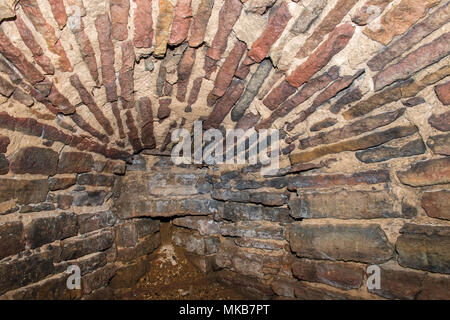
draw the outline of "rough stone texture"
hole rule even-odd
[[[110,10],[112,25],[112,35],[113,39],[121,41],[127,40],[128,36],[128,29],[127,29],[130,4],[129,0],[111,0],[110,3]]]
[[[89,154],[77,152],[65,152],[62,153],[58,163],[58,173],[81,173],[91,171],[93,163],[93,157]]]
[[[188,35],[191,19],[192,17],[191,0],[181,0],[177,2],[174,12],[174,16],[169,42],[170,45],[178,45],[185,41]]]
[[[314,32],[305,42],[297,54],[297,58],[303,58],[308,56],[322,41],[327,34],[329,34],[329,38],[332,38],[337,29],[342,27],[337,27],[344,17],[349,11],[357,2],[356,0],[339,0],[333,8],[322,21],[320,25],[316,28]],[[335,54],[341,50],[336,48]],[[340,46],[337,42],[336,47]]]
[[[58,162],[58,153],[50,149],[45,148],[33,147],[28,147],[20,150],[14,156],[11,160],[10,168],[13,173],[19,174],[23,174],[27,173],[32,174],[37,174],[52,175],[56,174]]]
[[[426,10],[438,4],[441,1],[433,0],[420,1],[412,0],[402,0],[399,4],[395,6],[381,17],[380,27],[375,30],[371,30],[370,26],[365,29],[364,33],[371,38],[385,45],[386,45],[397,35],[403,34],[413,24],[418,20],[425,15]]]
[[[298,259],[293,263],[292,268],[293,275],[298,279],[313,282],[318,282],[328,284],[338,288],[344,289],[346,290],[360,287],[363,283],[365,270],[363,266],[354,264],[338,262],[333,262],[313,260],[303,259]]]
[[[371,163],[385,161],[395,158],[406,157],[423,154],[427,151],[425,145],[421,139],[416,139],[405,144],[399,147],[395,147],[383,146],[375,147],[364,151],[360,151],[356,152],[355,156],[361,161],[367,163]]]
[[[156,57],[162,57],[165,55],[170,35],[170,29],[172,25],[173,20],[174,10],[172,3],[168,0],[159,0],[159,14],[158,18],[155,33],[156,31],[155,41],[156,41],[155,45],[155,49],[154,53]]]
[[[372,263],[380,263],[389,260],[393,255],[393,247],[389,242],[384,232],[378,225],[370,224],[365,226],[353,225],[310,225],[292,224],[289,231],[291,249],[300,257],[330,260],[357,261]]]
[[[285,2],[281,2],[281,3],[274,13],[271,12],[269,19],[268,24],[266,28],[261,35],[253,44],[249,52],[248,51],[248,56],[256,62],[261,62],[267,55],[272,45],[276,42],[283,32],[287,24],[292,17],[290,13],[287,5]]]
[[[305,62],[295,69],[286,79],[291,85],[297,88],[309,80],[313,75],[324,67],[331,59],[335,55],[345,47],[353,35],[355,28],[349,24],[344,24],[333,31],[325,42],[320,45],[308,58]]]
[[[429,217],[447,220],[450,220],[450,192],[446,190],[440,190],[442,191],[429,192],[425,192],[422,196],[421,201],[421,205],[424,209],[426,213]]]
[[[152,7],[151,2],[144,0],[133,0],[136,4],[136,9],[134,17],[134,24],[135,28],[134,33],[134,45],[138,48],[148,48],[152,46],[153,36],[153,26]]]
[[[22,222],[16,221],[0,223],[0,260],[8,256],[16,254],[20,252],[25,249],[25,241],[23,233],[23,226]]]
[[[214,0],[201,0],[198,9],[197,13],[193,19],[190,36],[189,42],[189,46],[196,47],[200,46],[203,42],[208,23],[214,3]]]
[[[443,134],[441,135],[433,136],[428,139],[427,142],[428,147],[436,154],[445,155],[450,156],[450,134]]]
[[[398,261],[401,266],[434,272],[443,273],[450,273],[450,256],[448,250],[444,249],[448,247],[450,240],[449,228],[444,226],[421,225],[415,224],[406,224],[400,231],[401,234],[396,243],[396,249],[399,255]]]
[[[310,161],[329,154],[339,153],[345,151],[355,151],[374,147],[392,140],[412,135],[417,132],[417,127],[413,126],[399,126],[401,127],[396,127],[383,131],[372,133],[366,136],[336,143],[324,146],[320,146],[310,151],[306,151],[290,155],[291,163],[302,163]]]
[[[216,61],[220,60],[227,46],[228,38],[231,32],[233,26],[237,20],[241,12],[243,6],[240,0],[235,0],[225,1],[225,2],[219,14],[219,20],[218,31],[215,36],[212,42],[211,47],[208,48],[207,55],[210,58]]]
[[[291,215],[295,218],[327,218],[350,219],[368,219],[393,217],[400,217],[401,215],[395,211],[393,205],[396,199],[389,192],[383,191],[374,191],[369,193],[362,191],[339,191],[341,192],[323,193],[300,194],[300,196],[290,200],[289,205],[291,211]],[[352,202],[345,201],[350,198]]]
[[[444,105],[450,105],[450,82],[445,82],[447,83],[443,83],[435,87],[435,91],[438,98]]]
[[[375,90],[379,90],[388,85],[396,81],[406,79],[416,72],[442,59],[450,53],[450,33],[446,33],[432,42],[419,48],[408,55],[399,62],[389,66],[374,77]]]
[[[433,114],[428,120],[429,123],[432,127],[437,129],[441,131],[450,131],[450,124],[449,126],[450,120],[450,111],[448,111],[441,114]]]
[[[447,158],[436,159],[418,162],[413,164],[408,168],[406,170],[397,172],[397,176],[402,183],[413,187],[424,186],[439,184],[445,184],[450,182],[450,158],[446,157]]]

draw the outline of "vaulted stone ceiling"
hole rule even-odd
[[[418,1],[412,0],[390,1],[385,0],[287,1],[263,0],[240,1],[186,0],[173,1],[117,0],[108,1],[53,0],[4,1],[0,8],[3,21],[0,34],[0,128],[67,144],[82,150],[86,149],[113,158],[125,158],[144,149],[162,152],[170,150],[170,133],[176,128],[184,127],[191,130],[194,120],[204,120],[203,128],[281,128],[283,155],[292,154],[291,162],[306,162],[326,155],[365,149],[399,138],[418,134],[417,124],[432,118],[420,129],[422,136],[429,136],[434,128],[440,129],[448,124],[449,83],[441,81],[449,75],[449,1],[428,0]],[[423,119],[423,110],[409,107],[426,102],[427,119]],[[420,152],[422,146],[418,142],[411,152]],[[358,158],[363,161],[367,155],[361,152]],[[386,126],[390,128],[368,133]]]

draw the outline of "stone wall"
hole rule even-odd
[[[185,246],[196,266],[259,297],[448,299],[450,265],[449,152],[450,109],[450,8],[448,0],[244,0],[132,0],[10,0],[0,2],[0,298],[77,298],[116,297],[146,272],[147,263],[160,242],[159,220],[170,221],[177,228],[172,242]],[[172,132],[179,127],[191,131],[195,120],[203,120],[203,129],[278,129],[281,134],[281,168],[276,177],[263,177],[255,167],[175,167],[169,160]],[[67,265],[81,265],[83,276],[82,291],[66,291]],[[381,290],[366,290],[367,266],[376,264],[382,269]]]

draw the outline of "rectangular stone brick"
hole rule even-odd
[[[388,218],[399,218],[403,215],[395,211],[394,206],[396,201],[395,197],[390,191],[341,191],[322,193],[300,193],[298,197],[290,200],[289,205],[291,211],[291,215],[296,218],[318,219],[323,218],[350,219],[365,219]]]
[[[25,249],[25,241],[23,231],[23,226],[22,222],[18,221],[6,221],[4,222],[0,222],[0,260],[8,256],[17,254]]]
[[[393,257],[393,246],[388,240],[383,230],[376,224],[363,225],[351,224],[322,225],[307,224],[303,223],[293,223],[289,229],[289,237],[291,248],[299,257],[318,259],[352,261],[372,263],[379,263],[387,261]]]

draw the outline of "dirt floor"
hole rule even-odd
[[[248,298],[232,289],[210,279],[189,262],[179,250],[170,245],[165,245],[160,248],[157,254],[157,258],[150,263],[150,272],[140,279],[136,287],[124,297],[125,299],[148,300],[244,300]]]
[[[171,245],[171,226],[167,224],[161,226],[161,231],[163,245],[158,250],[155,254],[156,258],[150,262],[150,270],[145,276],[141,278],[133,292],[128,294],[126,298],[130,299],[147,300],[242,300],[249,299],[240,293],[209,278],[187,260],[182,250]]]

